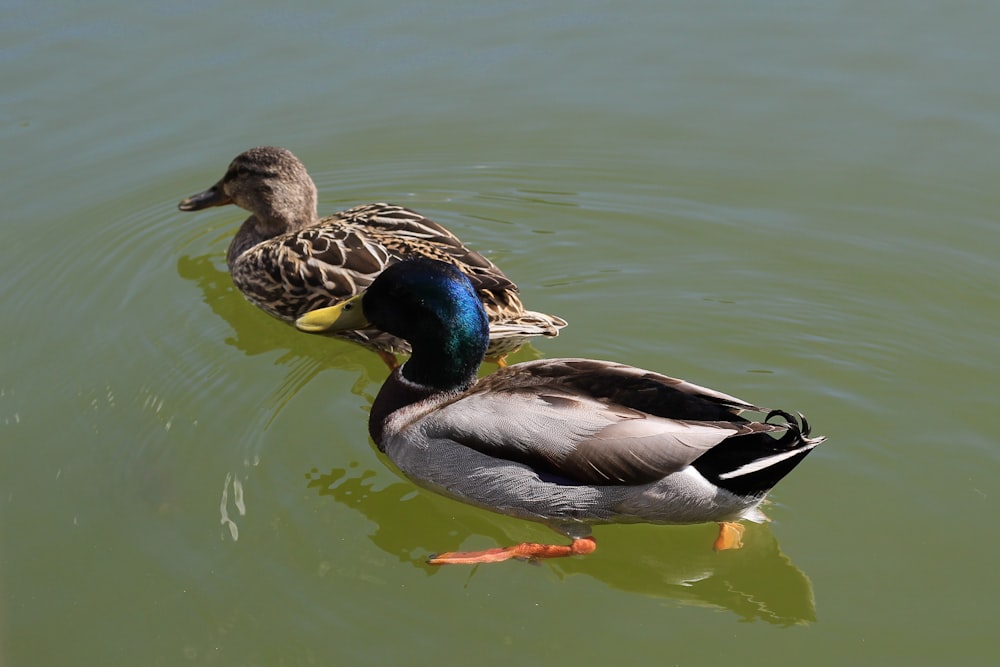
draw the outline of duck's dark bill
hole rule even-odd
[[[231,198],[225,194],[224,190],[218,184],[205,191],[191,196],[181,201],[178,206],[179,209],[185,211],[195,211],[211,207],[224,205],[232,203]]]

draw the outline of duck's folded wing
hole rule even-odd
[[[401,206],[383,203],[374,203],[355,207],[336,214],[339,224],[356,225],[364,229],[385,246],[396,260],[415,256],[428,257],[455,264],[469,276],[477,290],[494,292],[504,290],[517,292],[517,288],[496,265],[479,253],[469,248],[453,233],[438,223],[415,211]]]
[[[600,360],[579,358],[557,358],[532,361],[518,364],[521,375],[538,385],[548,387],[558,387],[574,395],[585,395],[607,403],[619,405],[668,419],[712,421],[742,421],[737,415],[743,411],[767,413],[768,409],[747,402],[734,396],[676,378],[620,363]]]
[[[727,438],[760,430],[769,430],[770,426],[741,420],[709,422],[669,419],[551,387],[536,387],[513,390],[509,388],[468,394],[424,417],[422,421],[425,435],[432,439],[444,438],[498,459],[514,461],[531,466],[542,476],[570,484],[622,485],[648,483],[681,469]]]

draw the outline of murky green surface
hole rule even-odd
[[[995,3],[794,3],[512,2],[472,8],[446,3],[302,3],[295,10],[266,3],[105,3],[7,3],[0,29],[3,238],[0,250],[0,662],[5,665],[553,664],[992,664],[1000,468],[992,417],[996,409],[1000,150],[1000,11]],[[216,181],[235,153],[263,143],[287,146],[303,159],[320,187],[321,213],[377,199],[408,205],[437,219],[496,260],[521,287],[526,303],[571,321],[563,335],[517,355],[606,357],[680,376],[766,405],[804,411],[827,441],[772,493],[771,525],[749,527],[743,551],[712,553],[713,527],[603,527],[593,556],[542,564],[433,569],[422,563],[429,552],[556,538],[543,527],[501,517],[419,491],[393,471],[367,441],[365,413],[386,371],[376,357],[350,345],[298,334],[243,302],[224,271],[224,248],[242,217],[237,209],[181,214],[176,201]]]

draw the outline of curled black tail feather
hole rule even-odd
[[[704,454],[692,464],[709,481],[737,495],[752,496],[765,494],[796,466],[815,446],[824,441],[825,437],[811,437],[811,426],[802,413],[793,414],[782,410],[772,410],[765,416],[764,423],[780,427],[780,424],[773,424],[772,419],[779,418],[784,421],[785,432],[778,439],[766,433],[755,433],[729,438]]]
[[[779,417],[786,422],[786,430],[782,437],[776,440],[775,444],[785,448],[791,448],[806,440],[811,430],[807,420],[801,412],[794,415],[784,410],[776,409],[768,412],[763,421],[770,424],[773,417]]]

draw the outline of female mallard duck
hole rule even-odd
[[[489,260],[464,245],[454,234],[430,219],[404,207],[383,203],[361,205],[319,220],[317,213],[317,189],[302,163],[290,151],[278,147],[255,147],[235,157],[222,179],[207,190],[180,201],[179,210],[194,211],[232,203],[251,212],[229,245],[227,261],[234,283],[248,300],[275,317],[290,321],[311,310],[331,306],[358,293],[389,265],[404,258],[427,257],[452,263],[470,278],[487,312],[491,326],[488,356],[499,361],[534,336],[556,336],[566,322],[558,317],[523,309],[516,285]],[[396,354],[409,353],[408,343],[383,332],[370,329],[338,334],[376,350],[394,367]]]
[[[514,558],[537,559],[589,553],[595,549],[590,524],[622,522],[691,523],[766,519],[758,508],[766,493],[825,438],[811,437],[807,420],[779,410],[766,410],[720,392],[623,364],[585,359],[549,359],[511,365],[477,381],[477,372],[489,339],[487,319],[471,283],[450,265],[428,260],[413,260],[389,266],[363,293],[339,305],[306,314],[296,321],[299,329],[310,332],[336,331],[371,325],[410,341],[413,355],[386,380],[370,410],[369,431],[377,446],[413,481],[441,494],[508,515],[542,522],[572,538],[571,546],[526,544],[477,552],[449,552],[430,559],[433,564],[494,562]],[[724,523],[716,548],[738,547],[742,526]],[[743,411],[766,413],[760,422],[739,416]]]

